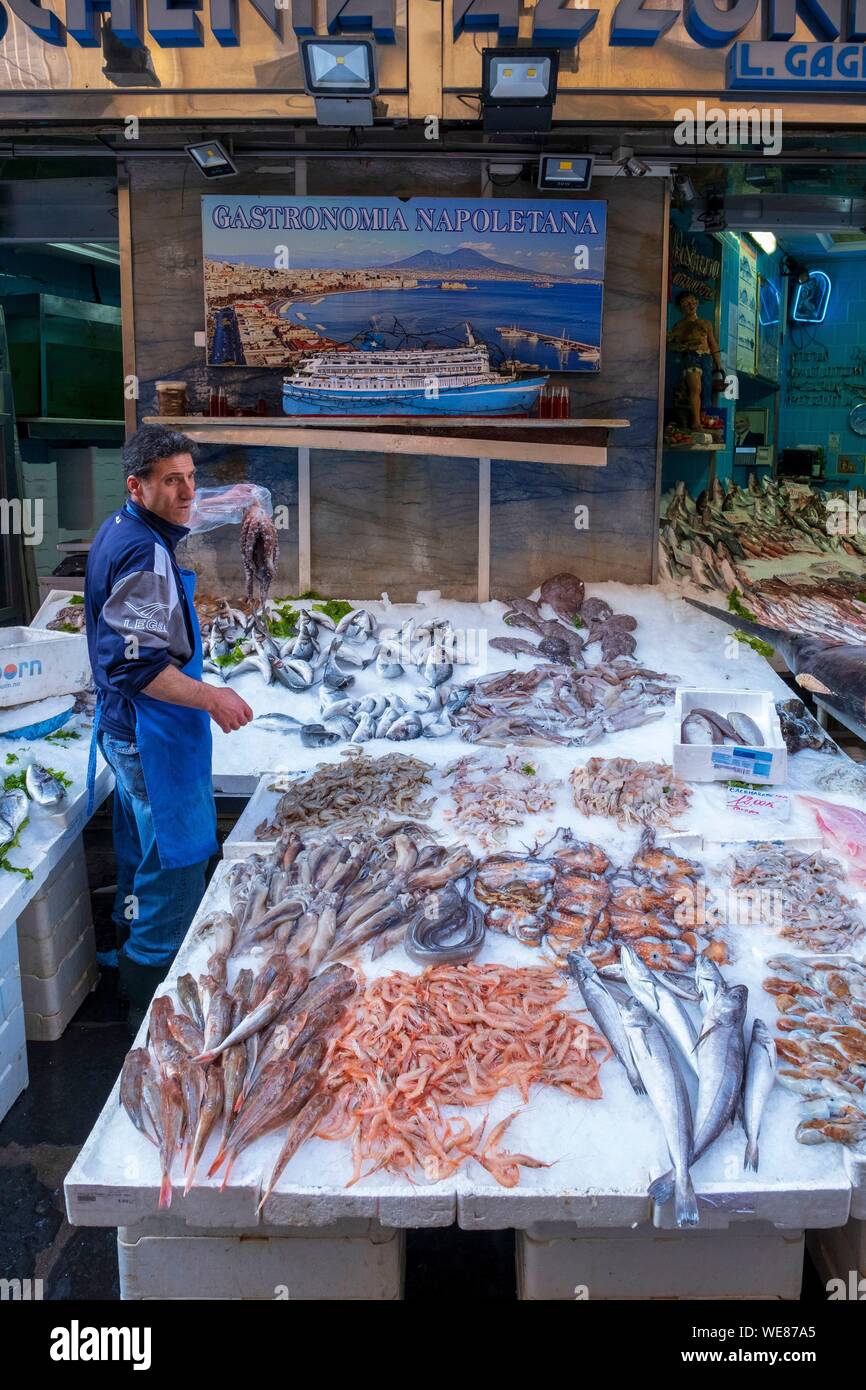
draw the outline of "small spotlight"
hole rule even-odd
[[[349,41],[340,39],[307,38],[300,40],[305,90],[315,98],[317,124],[325,126],[373,126],[372,96],[378,91],[373,44],[368,40]]]
[[[756,231],[748,233],[754,242],[767,254],[771,254],[777,249],[777,240],[774,234],[769,231]]]
[[[482,51],[482,80],[481,95],[484,130],[493,132],[504,131],[541,132],[550,130],[557,85],[559,53],[557,49],[533,50],[522,48],[489,48]]]
[[[185,146],[186,151],[204,177],[208,179],[214,179],[235,176],[238,171],[234,163],[219,141],[210,141],[203,143]]]
[[[697,194],[693,183],[690,177],[682,171],[678,171],[674,180],[674,193],[681,199],[686,202],[691,202],[695,201]]]
[[[631,156],[623,161],[623,169],[627,177],[645,177],[650,171],[650,165],[635,156]]]
[[[583,192],[588,191],[591,185],[593,156],[542,156],[539,162],[537,186],[540,190]]]

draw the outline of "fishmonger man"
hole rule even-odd
[[[211,719],[225,732],[237,731],[251,720],[254,712],[234,691],[202,682],[202,637],[194,608],[195,573],[177,566],[175,547],[186,535],[195,496],[195,445],[182,434],[160,426],[142,426],[122,450],[129,496],[122,508],[104,522],[91,545],[85,580],[86,632],[97,697],[88,785],[92,785],[97,743],[115,775],[113,832],[118,887],[112,914],[121,939],[128,933],[119,955],[120,982],[129,1002],[131,1028],[137,1029],[158,984],[163,980],[204,893],[207,862],[218,849],[211,763]]]

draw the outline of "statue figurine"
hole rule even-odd
[[[688,428],[698,431],[707,427],[703,417],[712,409],[712,392],[725,383],[719,346],[713,329],[709,322],[698,317],[698,298],[692,293],[684,290],[677,298],[676,304],[683,316],[667,335],[668,350],[679,357],[681,370],[679,380],[674,387],[673,400],[688,415]]]

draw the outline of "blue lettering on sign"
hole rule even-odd
[[[735,43],[728,57],[727,82],[728,89],[779,90],[798,90],[852,93],[866,90],[866,44],[755,42]]]

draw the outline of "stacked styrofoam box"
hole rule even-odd
[[[16,933],[10,929],[0,932],[0,1122],[28,1083],[28,1076],[24,1020],[19,973]]]
[[[769,1223],[756,1222],[724,1231],[660,1231],[652,1226],[622,1231],[570,1229],[560,1224],[540,1224],[517,1233],[517,1270],[518,1296],[521,1300],[754,1298],[793,1299],[799,1296],[802,1278],[804,1242],[803,1231],[778,1231]]]
[[[810,1254],[820,1277],[828,1284],[831,1279],[842,1280],[842,1287],[837,1286],[829,1291],[836,1301],[854,1298],[858,1301],[866,1298],[866,1221],[851,1218],[844,1226],[833,1229],[809,1231],[808,1242]],[[862,1291],[859,1285],[863,1280]]]
[[[97,981],[96,951],[83,842],[79,837],[20,916],[17,922],[22,994],[27,1038],[37,1041],[52,1041],[61,1036],[68,1023]]]
[[[57,545],[59,537],[59,528],[56,462],[34,462],[22,461],[22,467],[24,498],[39,499],[42,503],[42,521],[43,535],[41,543],[36,549],[36,567],[38,575],[49,575],[58,563]]]
[[[118,1261],[122,1300],[352,1300],[377,1301],[402,1298],[405,1263],[405,1232],[382,1227],[376,1220],[348,1219],[326,1227],[191,1230],[179,1219],[159,1217],[135,1226],[118,1228]]]

